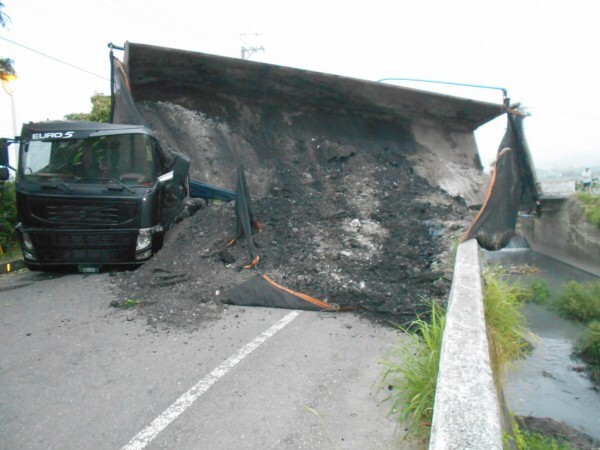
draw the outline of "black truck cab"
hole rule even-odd
[[[189,193],[189,160],[183,155],[165,152],[151,131],[143,126],[87,122],[49,121],[45,122],[24,124],[19,140],[19,155],[15,178],[17,207],[21,245],[25,263],[30,269],[47,269],[54,266],[77,265],[81,270],[94,269],[104,266],[141,264],[162,247],[162,238],[184,206],[184,202]]]

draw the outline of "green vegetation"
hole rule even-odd
[[[126,299],[121,305],[121,307],[127,309],[132,308],[140,304],[141,302],[141,300],[137,299]]]
[[[397,413],[399,422],[408,424],[409,433],[415,436],[422,436],[428,431],[431,425],[443,332],[445,321],[445,310],[433,301],[428,321],[420,316],[406,327],[399,327],[409,337],[409,343],[402,341],[394,348],[388,360],[384,361],[386,368],[383,377],[383,382],[387,383],[392,392],[386,399],[392,401],[392,413]]]
[[[527,352],[529,345],[525,338],[526,330],[526,321],[520,309],[530,294],[516,283],[509,283],[503,278],[503,274],[497,267],[484,271],[484,309],[490,348],[490,353],[494,374],[498,377],[497,381],[501,381],[505,364],[510,361],[523,357]]]
[[[18,249],[18,237],[15,228],[17,221],[17,217],[15,191],[15,183],[7,181],[8,182],[0,183],[0,245],[2,249],[0,256],[4,253],[9,253],[14,251],[14,249]]]
[[[0,81],[8,79],[11,75],[15,75],[14,64],[13,59],[5,57],[0,57]],[[4,11],[5,6],[3,2],[0,1],[0,28],[6,28],[10,22],[10,18]]]
[[[110,121],[111,105],[111,97],[97,92],[91,97],[92,109],[90,113],[74,113],[66,115],[64,119],[71,120],[85,121],[106,122]]]
[[[573,450],[573,448],[566,443],[560,442],[555,439],[539,433],[521,430],[517,423],[513,421],[513,427],[514,439],[517,449],[522,450]],[[509,444],[505,443],[505,447],[510,448]],[[510,437],[504,440],[512,440],[512,437]]]
[[[583,206],[585,213],[586,217],[590,223],[595,225],[600,228],[600,196],[595,195],[590,193],[580,192],[577,195],[578,200],[580,201]]]
[[[392,401],[392,414],[396,414],[399,422],[408,425],[409,434],[420,437],[426,435],[431,425],[445,319],[445,310],[433,301],[428,320],[420,316],[407,327],[400,327],[409,339],[409,344],[404,339],[395,347],[383,363],[386,367],[383,376],[383,382],[387,384],[392,392],[386,399]],[[523,356],[529,347],[524,337],[526,332],[524,318],[520,311],[522,304],[531,293],[515,284],[510,284],[502,279],[502,273],[497,269],[490,269],[484,275],[484,306],[493,365],[498,381],[507,362]]]
[[[551,291],[547,281],[543,279],[539,279],[534,281],[530,284],[528,288],[529,294],[529,301],[530,301],[536,304],[546,304],[550,301],[551,295]]]
[[[574,281],[567,283],[559,295],[555,305],[558,312],[561,316],[583,322],[589,322],[595,320],[600,320],[600,281],[583,284]]]
[[[587,324],[587,328],[578,340],[576,347],[576,353],[585,361],[589,364],[592,378],[600,381],[600,281],[593,282],[582,284],[575,281],[570,281],[560,293],[554,306],[561,316]]]
[[[587,361],[591,364],[597,367],[600,367],[600,320],[595,320],[589,324],[586,330],[578,340],[576,348],[578,353]]]

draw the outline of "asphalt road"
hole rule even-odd
[[[127,321],[128,311],[108,307],[112,297],[109,275],[49,275],[24,271],[0,276],[0,449],[119,449],[123,448],[214,449],[365,449],[418,448],[402,440],[402,430],[388,414],[391,404],[382,402],[387,392],[378,380],[382,372],[381,360],[399,337],[395,330],[375,325],[350,313],[330,314],[273,309],[229,307],[222,317],[194,331],[150,327],[141,315]]]

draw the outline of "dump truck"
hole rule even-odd
[[[25,264],[30,269],[44,270],[59,266],[76,265],[82,271],[97,271],[102,265],[138,265],[147,260],[161,248],[164,234],[172,225],[189,195],[189,159],[183,155],[165,152],[152,132],[143,126],[88,122],[60,121],[24,123],[20,137],[16,139],[19,146],[15,181],[20,240]],[[0,161],[8,165],[8,140],[3,140]],[[4,169],[0,175],[4,179],[8,179],[8,170]]]
[[[83,269],[115,264],[141,264],[160,248],[163,236],[184,206],[187,196],[233,200],[236,194],[214,185],[233,186],[239,165],[246,169],[253,194],[258,198],[286,195],[299,189],[336,198],[337,213],[370,219],[386,211],[397,211],[419,202],[420,212],[457,198],[472,207],[483,204],[487,179],[483,173],[473,132],[481,125],[509,111],[507,98],[499,105],[345,77],[182,50],[125,43],[123,64],[111,53],[111,124],[52,122],[25,125],[20,139],[19,162],[16,179],[19,224],[25,261],[30,268],[45,268],[73,263]],[[354,174],[347,170],[352,160],[360,170]],[[359,208],[363,203],[373,207],[369,215]],[[190,176],[215,184],[210,186],[191,180]],[[112,140],[119,141],[119,151],[111,151]],[[90,159],[84,150],[90,147],[95,154]],[[89,159],[99,167],[84,168]],[[439,191],[427,194],[425,186]],[[367,180],[375,185],[365,191]],[[398,192],[406,197],[398,204]],[[418,225],[430,229],[427,220]],[[312,203],[305,216],[313,214]],[[62,159],[70,159],[69,164],[62,165]],[[56,152],[57,162],[49,161]]]

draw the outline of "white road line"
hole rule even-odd
[[[230,371],[235,366],[254,351],[268,339],[282,329],[297,317],[301,311],[292,311],[281,319],[268,329],[243,347],[236,353],[227,359],[190,389],[183,394],[160,415],[155,419],[144,429],[135,436],[122,450],[139,450],[144,448],[163,430],[190,406],[216,382]]]

